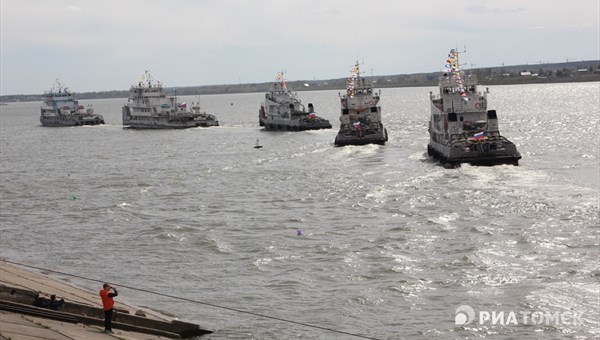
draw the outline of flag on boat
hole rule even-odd
[[[485,136],[485,132],[484,131],[474,134],[473,138],[476,140],[479,140],[484,138]]]
[[[308,113],[308,118],[310,119],[314,119],[316,118],[316,114],[314,113],[310,113],[309,115]]]
[[[187,107],[187,103],[185,102],[180,104],[177,106],[180,108],[186,108]]]
[[[361,127],[361,123],[360,122],[356,122],[353,124],[354,128],[359,129]]]

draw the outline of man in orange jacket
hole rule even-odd
[[[111,328],[111,324],[113,313],[114,302],[113,297],[119,296],[116,289],[105,282],[102,289],[99,294],[102,300],[103,308],[105,316],[105,323],[104,321],[105,328],[104,333],[113,333]]]

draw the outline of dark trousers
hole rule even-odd
[[[113,314],[113,309],[109,309],[111,310],[104,310],[105,316],[104,324],[105,330],[112,330],[111,327],[112,318]]]

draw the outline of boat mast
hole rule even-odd
[[[59,78],[56,79],[55,80],[53,86],[51,90],[51,92],[61,92],[64,88],[66,93],[66,87],[61,82]]]
[[[352,70],[351,71],[351,75],[348,79],[347,86],[347,90],[348,96],[352,98],[353,97],[355,96],[357,91],[357,87],[358,87],[362,86],[361,81],[360,72],[360,68],[358,60],[357,60]]]
[[[291,96],[291,94],[287,86],[285,79],[285,75],[286,71],[285,70],[281,70],[283,71],[278,72],[276,76],[276,80],[278,81],[282,92]]]
[[[460,54],[466,53],[466,45],[463,50],[464,51],[458,51],[458,48],[455,48],[454,51],[454,56],[455,54],[457,69],[458,67],[460,71],[460,67],[464,65],[464,64],[462,65],[460,64],[459,57]]]

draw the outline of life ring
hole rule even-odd
[[[476,104],[475,102],[475,107],[476,109],[480,109],[481,107],[481,105],[478,101]]]

